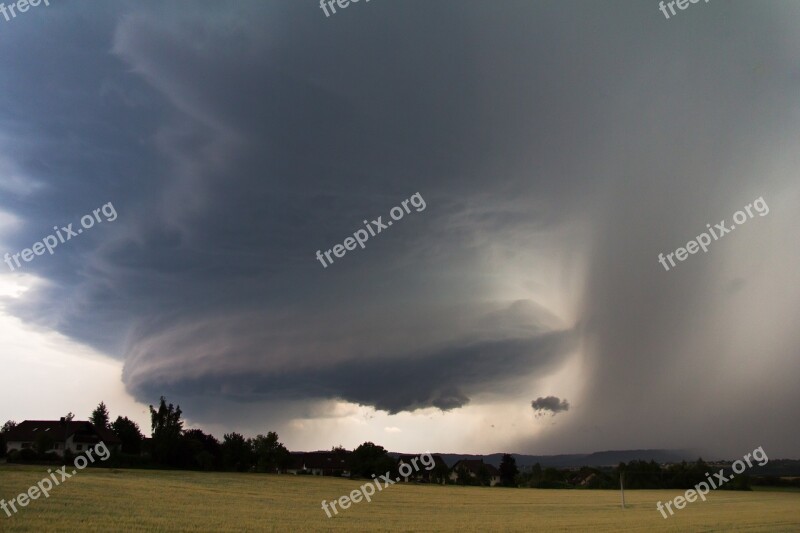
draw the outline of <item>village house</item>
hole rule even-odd
[[[45,452],[52,452],[63,457],[65,448],[73,454],[79,454],[93,448],[102,441],[111,452],[117,451],[121,443],[118,437],[110,430],[95,427],[90,421],[59,421],[25,420],[17,425],[5,434],[7,452],[20,451],[26,449],[30,449],[38,452],[42,446]]]
[[[422,463],[418,455],[400,455],[397,459],[398,470],[402,464],[407,464],[412,468],[412,472],[409,476],[401,477],[402,481],[407,482],[411,481],[425,483],[440,483],[444,484],[446,481],[446,474],[449,470],[445,462],[440,455],[432,455],[434,463],[434,467],[429,470]],[[416,459],[416,468],[414,468],[414,464],[413,459]]]
[[[461,460],[455,463],[452,469],[449,477],[452,482],[457,482],[459,471],[464,471],[473,479],[480,479],[482,471],[488,480],[489,486],[494,486],[501,483],[499,470],[492,465],[484,463],[482,459],[477,460]]]
[[[317,452],[291,452],[292,459],[290,467],[285,470],[286,473],[293,474],[305,474],[325,476],[337,476],[350,477],[350,456],[353,452],[345,451],[328,452],[322,451]]]

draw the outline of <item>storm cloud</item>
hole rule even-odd
[[[0,134],[2,245],[15,251],[110,200],[120,214],[114,225],[94,230],[70,247],[26,267],[45,282],[11,308],[18,317],[62,332],[124,362],[123,381],[135,398],[150,404],[159,396],[249,403],[342,400],[395,414],[433,407],[450,413],[489,395],[526,407],[544,381],[569,370],[571,408],[544,434],[507,434],[517,451],[591,451],[615,447],[701,447],[738,453],[760,444],[780,455],[800,444],[800,432],[785,425],[798,401],[797,331],[789,318],[800,315],[791,211],[797,200],[795,145],[800,113],[800,7],[792,3],[718,3],[666,22],[653,4],[637,2],[379,2],[326,19],[313,2],[194,2],[191,10],[150,1],[104,5],[57,4],[4,27],[0,47],[26,52],[0,56],[0,83],[4,96]],[[658,253],[674,249],[761,195],[772,212],[667,274],[657,262]],[[419,190],[428,207],[325,270],[314,257]],[[217,423],[240,415],[199,407],[194,419]],[[532,408],[566,412],[566,399],[539,396]]]

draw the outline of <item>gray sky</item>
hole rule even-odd
[[[83,417],[100,401],[148,426],[144,406],[162,395],[181,405],[191,425],[215,432],[276,430],[292,449],[313,449],[372,440],[398,451],[562,453],[641,448],[696,448],[712,455],[735,456],[762,445],[770,457],[799,456],[798,258],[796,209],[800,99],[800,3],[788,1],[698,3],[666,21],[654,1],[363,1],[326,18],[315,1],[50,3],[0,25],[0,253],[15,253],[110,201],[118,216],[13,272],[1,264],[0,419],[51,418],[71,409]],[[770,214],[756,217],[667,273],[657,260],[762,196]],[[325,269],[314,255],[337,244],[417,192],[426,204]],[[531,402],[551,397],[569,404],[552,416],[537,416]]]

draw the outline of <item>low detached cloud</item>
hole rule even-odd
[[[569,410],[569,404],[566,399],[562,400],[560,398],[553,396],[549,396],[547,397],[540,397],[532,401],[531,404],[537,418],[544,416],[549,412],[551,416],[555,416],[557,413],[567,411]]]

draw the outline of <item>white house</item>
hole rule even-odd
[[[102,428],[97,428],[89,421],[70,421],[70,422],[25,420],[4,434],[8,452],[30,449],[38,452],[42,446],[46,452],[53,452],[63,457],[65,447],[73,454],[82,453],[98,444],[102,441],[111,452],[116,451],[122,442],[112,431]]]

